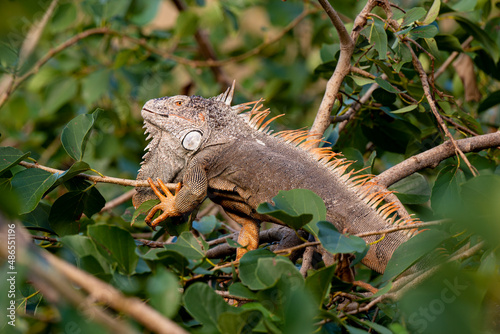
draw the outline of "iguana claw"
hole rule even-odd
[[[175,208],[175,198],[181,187],[181,183],[178,183],[175,190],[175,195],[172,194],[162,180],[158,178],[157,181],[161,189],[165,194],[164,196],[153,182],[151,178],[148,178],[147,180],[155,194],[159,198],[161,202],[153,207],[145,219],[145,221],[154,231],[158,224],[164,220],[169,217],[183,215]],[[158,210],[163,210],[162,214],[155,219],[151,223],[151,220]]]

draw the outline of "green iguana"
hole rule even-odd
[[[260,102],[255,103],[251,111],[244,112],[251,103],[231,107],[234,85],[224,93],[208,99],[198,96],[180,96],[165,97],[149,100],[141,110],[149,143],[137,179],[148,179],[152,188],[138,188],[132,202],[136,208],[146,200],[158,197],[162,202],[152,208],[145,220],[153,228],[167,217],[180,216],[193,210],[208,196],[212,201],[222,206],[228,215],[242,226],[237,242],[246,248],[237,249],[237,260],[247,251],[258,248],[259,225],[262,220],[282,224],[278,219],[256,213],[259,203],[268,202],[281,190],[303,188],[312,190],[324,200],[327,210],[327,220],[333,223],[340,232],[352,234],[388,229],[396,224],[408,224],[414,220],[398,219],[395,204],[389,203],[379,206],[388,192],[370,192],[374,184],[367,175],[357,175],[352,172],[345,173],[350,164],[328,148],[311,148],[313,141],[309,139],[305,131],[285,131],[274,134],[269,129],[270,120],[263,123],[270,110],[262,110]],[[364,238],[367,243],[373,243],[362,262],[373,270],[383,272],[395,249],[411,237],[412,232],[399,231],[387,235],[377,243],[380,236],[371,236]],[[178,183],[175,195],[171,194],[162,181]],[[152,179],[157,179],[165,196],[156,188]],[[163,213],[151,222],[154,215],[159,209]]]

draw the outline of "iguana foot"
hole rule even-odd
[[[147,180],[155,194],[159,198],[161,202],[153,207],[145,219],[145,221],[154,231],[158,224],[164,220],[169,217],[176,216],[180,216],[183,214],[177,210],[175,204],[175,198],[181,187],[181,183],[178,183],[175,190],[175,195],[172,194],[162,180],[158,178],[157,181],[165,194],[164,196],[153,182],[151,178],[148,178]],[[162,210],[162,214],[155,219],[151,223],[151,220],[158,210]]]

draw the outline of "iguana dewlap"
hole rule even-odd
[[[212,201],[222,206],[229,216],[242,225],[238,240],[245,248],[238,248],[237,259],[246,251],[258,248],[259,222],[266,221],[281,223],[274,218],[256,213],[259,203],[268,202],[281,190],[303,188],[312,190],[324,200],[327,210],[327,219],[334,224],[339,231],[353,234],[387,229],[398,223],[406,223],[395,216],[396,205],[388,204],[378,206],[384,199],[385,193],[369,194],[372,184],[366,175],[355,175],[345,172],[348,166],[344,159],[337,159],[329,148],[312,148],[304,131],[289,131],[273,134],[267,128],[268,123],[262,124],[269,111],[260,109],[258,102],[250,112],[241,113],[248,104],[231,106],[233,92],[233,88],[222,95],[208,99],[197,96],[180,96],[164,97],[147,101],[142,110],[146,131],[151,139],[137,179],[159,179],[166,182],[181,182],[175,194],[169,194],[167,187],[163,187],[164,196],[157,188],[138,188],[132,202],[136,208],[144,201],[160,195],[162,202],[152,209],[146,220],[150,226],[155,226],[168,216],[178,216],[192,211],[208,196]],[[403,230],[385,235],[378,243],[379,236],[366,237],[365,241],[372,244],[362,263],[379,272],[383,272],[395,249],[411,235]],[[163,210],[162,215],[151,223],[151,218],[157,210]]]

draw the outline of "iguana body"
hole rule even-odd
[[[345,171],[348,166],[343,159],[334,159],[335,153],[326,148],[309,149],[311,143],[303,132],[290,131],[271,136],[265,124],[260,125],[268,112],[255,107],[251,112],[241,114],[246,105],[231,106],[232,90],[208,100],[198,96],[175,96],[149,100],[142,109],[146,130],[152,138],[137,179],[156,178],[168,182],[181,182],[174,197],[164,186],[163,191],[167,194],[159,205],[152,210],[146,220],[148,224],[156,211],[161,209],[164,213],[149,225],[155,226],[167,216],[178,216],[193,210],[208,196],[212,201],[222,206],[229,216],[242,225],[238,241],[248,249],[258,248],[259,221],[282,223],[274,218],[259,214],[255,211],[260,203],[271,202],[280,190],[303,188],[312,190],[324,200],[327,210],[327,219],[335,225],[339,231],[351,234],[383,230],[393,226],[395,206],[390,204],[377,208],[384,197],[384,193],[369,194],[372,183],[364,176],[353,176]],[[383,272],[394,250],[410,237],[406,231],[388,234],[379,242],[373,244],[362,262],[376,271]],[[138,207],[143,201],[155,197],[149,188],[138,188],[138,192],[134,197],[134,206]],[[367,244],[376,241],[380,236],[365,237]],[[238,249],[237,258],[241,257],[246,250]],[[157,195],[163,195],[153,187]]]

